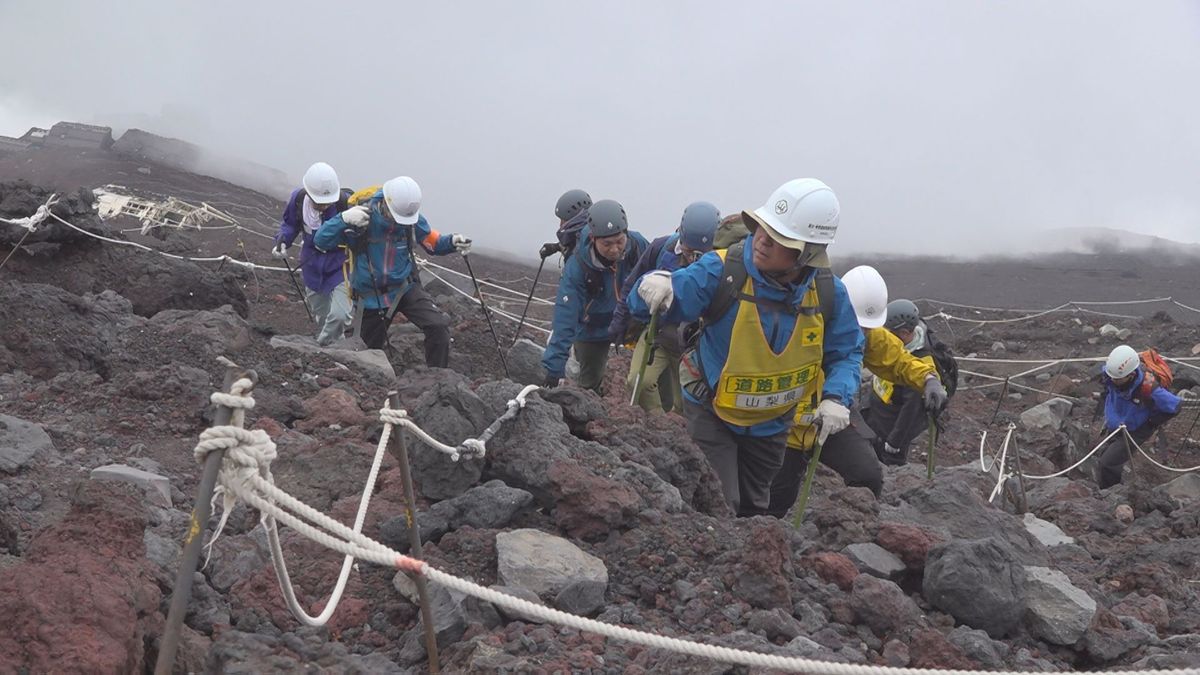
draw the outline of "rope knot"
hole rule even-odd
[[[385,424],[404,424],[409,418],[406,410],[387,407],[383,407],[379,412],[381,422]]]

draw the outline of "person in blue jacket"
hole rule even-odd
[[[460,234],[443,235],[432,229],[424,216],[420,214],[421,190],[411,177],[403,176],[390,180],[365,203],[354,206],[326,221],[316,233],[315,246],[322,251],[331,251],[340,245],[346,245],[353,254],[352,286],[364,308],[360,334],[365,344],[374,349],[386,348],[388,328],[398,311],[424,332],[426,364],[435,367],[447,367],[450,347],[449,318],[438,309],[418,278],[415,262],[415,247],[418,243],[431,255],[445,255],[456,251],[467,254],[472,240]]]
[[[324,253],[314,246],[314,235],[322,223],[347,208],[348,190],[342,190],[335,170],[323,161],[309,167],[303,176],[302,187],[293,191],[284,210],[271,254],[278,259],[288,258],[287,250],[299,236],[303,239],[298,262],[306,290],[304,299],[317,325],[316,341],[323,346],[342,338],[351,321],[351,299],[344,275],[345,252],[337,248]]]
[[[588,208],[588,231],[566,262],[559,282],[551,334],[541,363],[547,374],[545,387],[557,387],[564,378],[569,351],[573,348],[580,367],[577,386],[600,393],[610,345],[608,331],[616,305],[616,299],[621,287],[648,244],[642,235],[628,228],[627,216],[621,204],[612,200],[599,200]]]
[[[680,369],[690,436],[705,454],[720,479],[727,502],[740,517],[768,513],[771,483],[783,462],[789,430],[797,418],[819,425],[818,443],[848,427],[852,403],[859,386],[864,340],[844,285],[829,272],[825,247],[834,240],[841,210],[834,192],[816,179],[796,179],[779,187],[762,208],[742,213],[752,237],[725,250],[712,251],[693,264],[672,273],[656,271],[643,276],[627,299],[631,316],[644,322],[656,311],[664,322],[698,322],[698,339],[682,358]]]
[[[685,207],[679,228],[674,233],[653,240],[623,284],[609,330],[610,341],[614,344],[635,344],[627,383],[631,388],[635,386],[645,350],[651,349],[640,384],[641,394],[635,403],[653,414],[676,409],[682,414],[683,404],[678,375],[680,352],[678,325],[660,323],[654,344],[650,346],[644,324],[630,320],[626,300],[635,282],[648,272],[656,270],[671,272],[691,264],[713,248],[713,242],[720,219],[719,209],[709,202],[699,201]]]
[[[1104,401],[1105,435],[1124,425],[1135,442],[1143,445],[1162,424],[1179,412],[1181,399],[1158,382],[1154,374],[1143,365],[1137,351],[1127,345],[1120,345],[1113,349],[1100,373],[1106,389]],[[1134,451],[1124,434],[1119,434],[1107,440],[1098,455],[1097,481],[1101,490],[1121,483],[1123,467]]]

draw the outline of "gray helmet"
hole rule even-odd
[[[716,206],[708,202],[698,201],[687,206],[684,211],[679,229],[680,239],[683,245],[693,250],[705,252],[712,250],[715,235],[720,219],[720,215]]]
[[[608,237],[628,231],[628,223],[624,209],[621,204],[613,200],[601,200],[596,202],[588,208],[588,224],[592,239]]]
[[[592,199],[588,193],[580,189],[567,190],[558,200],[555,209],[555,214],[560,220],[565,221],[572,219],[581,211],[587,209],[592,206]]]
[[[921,318],[919,309],[912,301],[905,299],[897,299],[888,303],[886,320],[884,325],[889,330],[910,329],[916,326]]]

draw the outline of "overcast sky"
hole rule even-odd
[[[438,230],[466,232],[485,245],[531,255],[555,228],[552,206],[562,190],[575,187],[624,203],[632,225],[650,237],[674,229],[687,202],[710,199],[725,213],[761,205],[776,186],[794,177],[816,176],[835,188],[844,209],[835,251],[968,252],[1038,241],[1038,231],[1058,227],[1119,227],[1194,242],[1200,235],[1200,2],[727,2],[288,2],[0,2],[0,133],[15,134],[65,118],[120,126],[131,123],[280,168],[297,179],[312,161],[327,161],[354,187],[407,173],[421,182],[428,217]]]

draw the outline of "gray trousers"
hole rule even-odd
[[[349,297],[347,283],[344,281],[329,293],[321,293],[305,287],[306,301],[317,325],[318,332],[316,338],[319,344],[328,345],[342,338],[352,319],[352,304]]]
[[[769,513],[772,481],[783,464],[788,430],[766,437],[754,437],[735,434],[713,411],[710,404],[698,405],[685,400],[684,406],[689,432],[694,442],[701,448],[720,480],[726,501],[740,518]]]
[[[608,342],[586,342],[578,341],[574,343],[575,357],[579,364],[580,368],[577,384],[580,388],[594,391],[602,395],[602,386],[605,369],[610,351],[610,346]]]

